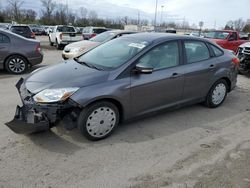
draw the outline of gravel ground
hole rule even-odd
[[[54,128],[51,131],[27,136],[14,134],[4,123],[12,119],[16,105],[21,103],[14,85],[21,76],[8,75],[5,71],[0,71],[0,94],[1,98],[0,105],[1,109],[0,118],[0,187],[6,188],[21,187],[25,188],[54,187],[118,188],[126,187],[137,188],[151,188],[164,187],[227,188],[231,187],[250,188],[250,76],[239,76],[237,88],[229,94],[227,99],[221,108],[209,109],[201,105],[196,105],[169,112],[165,112],[149,117],[121,125],[111,137],[98,142],[87,141],[77,130],[67,131],[60,127]],[[35,68],[57,63],[61,60],[61,51],[53,50],[44,50],[45,55],[44,62]]]

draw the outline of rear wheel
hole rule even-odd
[[[15,55],[11,56],[7,59],[5,63],[5,67],[7,71],[13,74],[20,74],[25,73],[28,67],[28,63],[26,59],[23,57],[18,55]]]
[[[62,50],[62,45],[58,43],[57,38],[56,41],[56,47],[58,50]]]
[[[228,89],[228,85],[226,81],[224,79],[220,79],[222,80],[219,80],[213,85],[208,94],[206,100],[206,105],[210,108],[215,108],[220,106],[225,100],[227,96]]]
[[[55,45],[54,44],[51,40],[49,36],[50,47],[51,46]]]
[[[79,116],[78,121],[78,127],[81,131],[82,133],[87,139],[95,141],[103,139],[107,137],[111,134],[113,133],[119,122],[119,113],[118,109],[113,103],[107,102],[103,101],[105,102],[98,102],[91,105],[82,111]]]

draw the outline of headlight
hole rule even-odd
[[[86,48],[71,48],[70,51],[72,53],[78,53],[84,50]]]
[[[33,97],[34,100],[39,103],[51,103],[55,102],[64,101],[76,92],[79,88],[75,87],[71,87],[73,88],[66,88],[50,89],[46,89],[40,92]]]

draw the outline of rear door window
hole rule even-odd
[[[206,60],[210,58],[210,55],[209,50],[204,42],[196,41],[185,41],[184,44],[185,51],[186,53],[187,63],[193,63],[202,61]]]
[[[10,30],[15,33],[20,34],[29,34],[31,31],[29,27],[21,26],[13,26],[13,28],[12,26]]]

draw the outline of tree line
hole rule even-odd
[[[224,29],[229,30],[233,30],[242,31],[247,33],[250,32],[250,24],[249,22],[245,22],[242,18],[240,18],[236,20],[232,20],[228,21]]]
[[[40,0],[41,4],[41,8],[39,14],[33,9],[28,9],[24,8],[24,0],[7,0],[8,5],[3,8],[0,3],[0,22],[10,22],[14,21],[18,23],[31,24],[54,25],[63,25],[70,24],[81,27],[88,26],[101,26],[111,28],[122,29],[126,25],[132,24],[133,25],[148,25],[150,20],[144,19],[137,19],[131,18],[127,16],[123,17],[119,17],[112,19],[105,19],[99,18],[97,12],[93,10],[88,10],[87,8],[83,7],[78,8],[78,10],[74,11],[69,8],[66,4],[58,3],[54,0]],[[228,21],[224,29],[233,29],[239,31],[250,32],[250,23],[245,22],[241,17],[240,19]],[[198,27],[194,24],[190,26],[188,22],[184,20],[183,23],[169,22],[164,22],[159,25],[165,27],[179,29],[197,29]],[[150,23],[153,25],[153,19]]]
[[[131,24],[138,24],[139,21],[141,25],[147,25],[149,20],[144,19],[140,19],[140,20],[127,17],[112,19],[105,19],[99,18],[97,12],[93,10],[89,10],[85,7],[81,7],[76,11],[71,10],[66,4],[58,3],[54,0],[40,0],[41,4],[41,8],[39,16],[35,10],[29,9],[25,9],[23,5],[25,1],[21,0],[8,0],[8,5],[2,9],[0,4],[0,22],[10,22],[14,21],[18,23],[29,24],[55,25],[63,25],[70,24],[75,25],[80,27],[89,26],[96,26],[121,29],[124,25]]]

